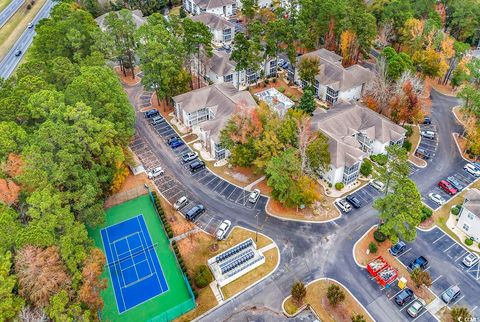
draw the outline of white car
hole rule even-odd
[[[260,195],[260,191],[259,189],[255,189],[250,193],[248,201],[251,203],[256,203]]]
[[[151,179],[152,179],[164,174],[164,169],[163,171],[162,167],[157,167],[148,172],[148,178]]]
[[[30,29],[34,27],[34,25],[31,21],[30,24],[29,22],[27,26],[28,28],[29,29]]]
[[[380,192],[384,191],[385,187],[385,186],[382,182],[377,180],[373,180],[371,183],[371,184],[374,188]]]
[[[443,197],[438,194],[434,193],[432,193],[428,194],[428,196],[432,201],[439,205],[443,205],[446,201]]]
[[[464,166],[464,170],[465,170],[469,173],[477,177],[480,176],[480,170],[476,168],[473,164],[469,163]]]
[[[178,210],[184,207],[188,202],[188,200],[186,196],[182,196],[175,202],[173,206],[175,210]]]
[[[285,60],[282,58],[280,58],[277,63],[277,67],[278,65],[279,67],[284,64]]]
[[[475,264],[479,262],[480,258],[477,254],[473,253],[469,253],[468,255],[463,258],[462,263],[467,267],[471,267],[475,265]]]
[[[422,131],[420,132],[421,136],[429,139],[435,139],[435,132],[431,131],[427,131],[429,130],[425,131]]]
[[[343,212],[347,213],[351,211],[351,205],[343,199],[342,199],[335,201],[335,203]]]
[[[219,226],[217,229],[216,234],[217,241],[218,240],[222,240],[225,238],[228,231],[231,226],[231,222],[228,220],[224,220]]]

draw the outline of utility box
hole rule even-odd
[[[401,277],[400,279],[399,277],[398,284],[398,285],[400,289],[404,289],[407,285],[407,279],[405,277]]]

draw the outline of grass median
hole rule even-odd
[[[4,9],[10,4],[12,0],[0,0],[0,12],[4,10],[2,9]]]
[[[0,60],[4,58],[5,56],[15,43],[27,27],[28,23],[31,22],[36,15],[42,7],[45,4],[46,0],[37,0],[30,9],[27,9],[27,3],[24,3],[19,9],[1,29],[0,27],[0,42],[3,46],[0,46]]]

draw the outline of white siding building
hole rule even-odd
[[[465,234],[472,238],[477,242],[480,242],[480,191],[477,189],[469,189],[465,194],[465,199],[461,210],[459,214],[457,225]]]
[[[173,97],[175,113],[176,118],[194,133],[198,135],[202,142],[204,148],[217,160],[221,160],[229,156],[229,152],[220,145],[220,132],[224,127],[232,115],[239,106],[243,106],[247,108],[252,108],[257,106],[255,101],[252,96],[248,91],[239,91],[231,84],[214,84]]]
[[[341,63],[342,57],[332,52],[325,49],[320,49],[315,51],[305,54],[297,58],[296,65],[289,69],[288,74],[289,80],[301,85],[303,87],[307,85],[300,77],[298,73],[298,65],[300,61],[306,58],[313,58],[319,60],[319,73],[316,77],[314,87],[316,96],[321,100],[334,104],[338,101],[351,101],[358,100],[362,97],[365,86],[373,78],[374,74],[369,70],[359,65],[353,65],[345,69]]]
[[[183,0],[183,6],[185,10],[193,15],[198,15],[205,12],[210,13],[224,17],[229,17],[235,14],[237,10],[238,6],[237,2],[234,0]]]
[[[385,154],[387,146],[395,144],[402,144],[405,137],[406,130],[402,127],[392,122],[385,117],[367,108],[354,103],[344,103],[337,104],[326,113],[318,110],[314,112],[312,119],[312,124],[313,130],[319,130],[329,138],[329,149],[331,161],[329,169],[321,174],[329,183],[334,184],[338,182],[342,182],[346,185],[351,184],[357,180],[361,164],[364,158],[376,154]]]
[[[201,22],[207,26],[211,32],[213,36],[213,44],[217,46],[224,44],[229,44],[233,41],[235,34],[235,25],[223,17],[210,13],[206,12],[196,16],[192,17],[192,20]]]

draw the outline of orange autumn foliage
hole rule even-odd
[[[121,187],[123,183],[127,177],[130,173],[130,171],[128,167],[123,163],[118,163],[116,166],[116,171],[114,177],[112,181],[112,186],[111,184],[110,191],[113,193],[118,192]]]
[[[84,266],[82,270],[82,284],[79,291],[79,298],[90,310],[101,310],[104,304],[99,292],[107,287],[106,279],[100,278],[105,262],[105,257],[101,251],[97,248],[93,248],[84,263]]]

